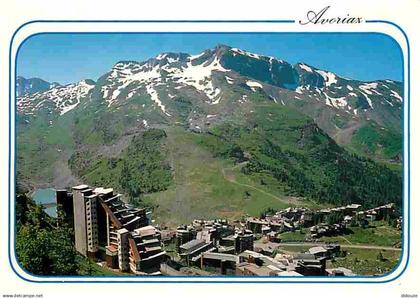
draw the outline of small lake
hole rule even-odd
[[[51,206],[51,204],[56,204],[56,190],[52,188],[47,188],[43,189],[38,189],[32,193],[32,198],[36,204],[44,205],[48,204],[49,205],[46,209],[45,207],[45,212],[52,217],[57,217],[56,206]]]
[[[56,206],[52,207],[49,207],[44,209],[45,212],[50,216],[54,218],[58,217],[57,216],[57,213]]]

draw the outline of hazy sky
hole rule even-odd
[[[184,52],[192,54],[197,54],[206,49],[211,48],[219,44],[224,44],[257,53],[276,57],[291,63],[304,62],[318,68],[332,71],[341,76],[367,81],[371,80],[384,79],[402,80],[402,55],[396,42],[391,38],[384,35],[369,33],[329,33],[325,34],[309,33],[208,33],[190,34],[186,33],[166,34],[146,34],[142,33],[128,34],[63,34],[42,34],[31,37],[22,45],[18,54],[18,64],[17,73],[27,78],[38,77],[51,82],[55,81],[63,84],[75,82],[87,78],[95,80],[110,69],[115,63],[121,60],[131,60],[142,61],[163,52]]]

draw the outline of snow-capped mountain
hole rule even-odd
[[[342,78],[331,72],[317,69],[301,62],[293,66],[283,60],[251,53],[235,48],[224,46],[219,46],[213,49],[207,50],[197,55],[191,55],[183,53],[164,53],[143,62],[127,61],[118,62],[110,71],[99,79],[100,95],[110,108],[145,91],[166,116],[170,115],[160,97],[161,92],[172,98],[183,89],[188,89],[199,94],[206,103],[211,105],[218,104],[223,98],[223,90],[226,86],[218,81],[216,75],[223,76],[227,85],[239,85],[244,83],[254,91],[258,87],[264,91],[273,87],[279,88],[276,93],[266,92],[271,97],[281,103],[283,92],[288,91],[285,96],[291,96],[290,91],[294,91],[292,98],[299,100],[304,97],[318,101],[323,101],[326,106],[343,110],[354,115],[374,109],[376,105],[388,105],[397,109],[401,109],[402,96],[400,83],[392,81],[363,82]],[[62,97],[71,99],[75,97],[74,84],[67,86],[57,86],[49,90],[52,85],[40,79],[45,90],[30,89],[29,86],[36,86],[34,81],[29,85],[20,78],[18,82],[18,101],[25,101],[19,104],[21,112],[32,112],[33,105],[23,103],[46,96],[45,101],[50,100],[56,102]],[[81,88],[81,93],[78,97],[88,95],[83,92],[86,88]],[[156,91],[162,86],[166,86],[166,90]],[[61,110],[65,104],[56,105]]]
[[[42,92],[47,90],[60,84],[56,83],[50,83],[39,78],[33,78],[27,79],[23,77],[19,76],[18,75],[16,82],[16,88],[17,96],[22,96],[26,94],[34,94],[32,93]]]
[[[97,114],[99,110],[120,114],[128,119],[124,125],[140,123],[156,124],[183,123],[191,130],[204,131],[212,125],[229,118],[239,110],[252,110],[254,104],[269,103],[293,108],[314,119],[318,126],[326,132],[340,144],[347,144],[358,129],[368,126],[381,136],[391,133],[401,135],[402,96],[402,84],[396,81],[384,80],[365,82],[342,77],[330,71],[318,69],[305,63],[291,64],[278,58],[261,55],[223,45],[219,45],[196,55],[184,53],[163,53],[142,62],[132,61],[120,61],[96,81],[87,80],[65,86],[57,85],[35,93],[20,91],[17,100],[17,110],[20,115],[26,117],[37,117],[38,113],[47,111],[52,117],[60,117],[72,111],[90,111]]]
[[[213,76],[217,73],[228,73],[232,70],[225,69],[221,64],[220,55],[220,48],[206,51],[198,55],[167,53],[161,54],[145,62],[139,63],[130,61],[126,62],[123,61],[116,64],[109,73],[99,80],[103,82],[101,89],[102,96],[109,106],[118,103],[118,99],[129,99],[142,92],[145,91],[166,116],[171,116],[160,99],[159,92],[156,90],[164,86],[166,95],[172,98],[182,89],[191,90],[198,93],[202,96],[203,101],[209,104],[217,104],[221,97],[221,88],[217,86]]]
[[[374,105],[380,104],[382,105],[386,104],[392,107],[395,105],[401,110],[402,97],[401,96],[401,84],[397,82],[389,80],[372,82],[363,82],[342,78],[331,72],[317,69],[302,63],[298,63],[295,68],[299,74],[299,86],[295,91],[303,95],[305,90],[308,96],[313,96],[324,97],[326,105],[337,108],[348,109],[357,115],[358,111],[365,111],[368,109],[374,109]],[[356,101],[351,99],[357,99]]]
[[[63,115],[73,109],[79,104],[81,99],[87,97],[89,93],[94,87],[94,82],[90,80],[83,80],[75,84],[71,84],[63,86],[57,85],[52,87],[46,91],[42,91],[31,94],[25,94],[22,96],[18,97],[17,104],[17,112],[24,113],[27,115],[33,115],[37,113],[37,111],[43,110],[47,110],[51,113],[56,112],[60,115]]]

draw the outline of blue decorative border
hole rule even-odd
[[[379,23],[391,25],[399,30],[403,35],[407,44],[407,63],[408,67],[407,72],[408,87],[405,97],[405,88],[403,88],[403,95],[404,101],[407,101],[407,118],[408,122],[407,131],[408,138],[407,143],[407,155],[403,149],[403,166],[407,157],[407,189],[408,205],[404,206],[405,191],[404,190],[405,168],[403,167],[403,186],[402,184],[403,196],[402,209],[404,214],[406,206],[408,214],[407,219],[403,218],[403,223],[402,232],[404,232],[406,223],[408,232],[407,239],[407,259],[403,269],[399,274],[390,280],[379,281],[371,280],[379,278],[374,276],[340,277],[340,280],[332,280],[335,278],[326,276],[318,277],[293,277],[289,276],[281,277],[257,277],[253,276],[235,277],[218,276],[165,276],[163,280],[109,280],[118,277],[110,276],[81,276],[79,278],[95,278],[100,280],[65,280],[68,278],[74,278],[79,276],[44,276],[34,275],[27,271],[19,265],[24,272],[31,276],[39,278],[52,278],[56,279],[63,278],[63,280],[32,280],[20,275],[14,267],[11,257],[11,242],[10,227],[8,225],[8,256],[10,265],[15,274],[24,281],[39,283],[155,283],[387,283],[395,280],[401,276],[407,268],[410,255],[410,46],[408,37],[404,30],[398,25],[390,21],[378,20],[369,20],[365,23]],[[12,165],[11,155],[12,125],[11,127],[12,105],[12,92],[14,92],[14,98],[16,98],[16,88],[11,86],[12,78],[11,72],[12,66],[12,45],[17,33],[24,27],[34,23],[295,23],[295,20],[143,20],[82,20],[78,21],[70,20],[33,20],[25,23],[18,27],[11,37],[9,48],[9,143],[8,148],[9,152],[8,167],[8,220],[10,226],[11,215],[10,209],[12,202],[10,185],[12,180],[11,163]],[[105,33],[112,33],[116,34],[121,33],[172,33],[176,34],[185,33],[227,33],[232,34],[239,33],[269,33],[267,32],[215,32],[210,32],[73,32],[79,34],[94,33],[98,34]],[[402,247],[400,259],[398,263],[393,270],[379,277],[382,278],[392,274],[401,264],[403,258],[404,248],[404,237],[402,237]],[[292,32],[294,33],[322,33],[326,34],[333,33],[369,33],[382,34],[392,38],[392,36],[378,32],[312,32]],[[27,39],[33,36],[44,33],[39,32],[28,36],[20,44],[17,50],[14,63],[16,71],[17,56],[20,48]],[[308,281],[286,280],[290,278],[295,279],[303,279],[313,278],[322,279],[317,281]],[[402,122],[403,134],[403,140],[402,144],[404,150],[404,130],[405,126],[404,119],[404,109],[402,110],[403,116]],[[405,85],[404,78],[405,67],[404,60],[404,55],[400,47],[403,60],[403,86]],[[342,279],[354,279],[359,278],[368,279],[365,281],[347,281]],[[124,279],[139,279],[139,276],[124,276]],[[211,281],[212,278],[225,278],[225,281],[217,280]],[[15,142],[14,152],[16,153],[16,129],[14,136]],[[178,278],[187,278],[192,280],[172,280]],[[291,32],[268,32],[271,33],[281,33],[286,34]],[[16,226],[13,239],[15,244],[16,232]],[[70,32],[55,32],[59,34],[72,33]],[[16,155],[14,162],[16,173]],[[16,180],[14,180],[14,185],[16,190]],[[46,32],[43,34],[48,34],[53,32]],[[265,279],[260,281],[254,279]],[[401,45],[396,41],[399,46]]]

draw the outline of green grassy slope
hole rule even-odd
[[[314,207],[340,205],[357,202],[366,207],[392,202],[401,203],[401,176],[397,169],[392,171],[386,166],[348,152],[338,145],[308,117],[294,109],[267,100],[267,96],[260,90],[249,92],[247,98],[239,103],[234,90],[220,104],[231,106],[230,114],[220,116],[216,110],[212,111],[220,117],[216,122],[208,125],[209,131],[199,134],[187,130],[189,116],[187,112],[200,110],[205,117],[207,111],[201,111],[192,100],[177,98],[170,104],[179,106],[179,114],[165,121],[147,97],[140,95],[116,109],[109,109],[100,102],[90,101],[86,109],[72,111],[50,125],[48,115],[36,118],[28,126],[23,123],[18,142],[18,168],[23,178],[48,182],[52,179],[55,161],[72,155],[69,162],[73,173],[84,183],[112,187],[134,198],[140,197],[142,204],[154,206],[156,219],[175,224],[185,222],[198,217],[210,218],[215,217],[238,218],[246,214],[257,215],[269,207],[275,209],[299,205]],[[378,137],[369,131],[361,132],[362,140],[373,139],[371,143],[359,142],[375,154],[378,150],[376,144],[380,141],[391,156],[398,148],[391,136]],[[143,121],[146,116],[150,123],[159,129],[150,129],[145,132]],[[109,153],[108,149],[114,145],[120,148]],[[164,129],[165,133],[157,137]]]
[[[235,165],[232,159],[225,159],[215,156],[206,148],[200,144],[204,136],[200,134],[195,134],[178,127],[168,127],[166,131],[168,135],[165,148],[173,171],[174,182],[166,191],[144,195],[144,202],[154,206],[154,218],[159,222],[164,222],[168,224],[175,224],[184,223],[196,218],[207,218],[224,217],[232,219],[239,218],[245,214],[258,215],[268,207],[277,208],[283,208],[293,205],[307,205],[312,203],[284,195],[281,189],[275,189],[265,185],[260,185],[258,180],[242,173],[240,169],[242,165]]]
[[[398,206],[401,201],[401,176],[388,168],[371,160],[351,154],[340,147],[310,120],[296,111],[278,105],[260,104],[248,112],[243,112],[233,116],[232,120],[214,127],[210,131],[203,139],[203,144],[217,156],[234,158],[239,162],[246,160],[247,164],[242,168],[242,172],[249,175],[262,174],[267,174],[276,179],[279,186],[286,193],[293,196],[306,197],[321,202],[335,204],[362,203],[366,208],[389,202],[395,202]]]
[[[358,152],[365,152],[368,156],[373,157],[382,157],[388,160],[395,158],[401,157],[402,147],[402,138],[401,134],[389,129],[382,128],[374,123],[370,123],[366,125],[355,131],[350,147],[351,148]]]
[[[51,183],[54,173],[54,164],[68,151],[73,150],[74,145],[72,134],[73,119],[71,113],[61,117],[59,121],[47,114],[35,118],[31,117],[24,117],[18,118],[17,125],[16,154],[17,152],[17,173],[19,180],[30,181],[35,184],[46,184]]]
[[[401,253],[398,251],[381,250],[375,249],[370,250],[366,249],[350,248],[346,248],[347,256],[343,258],[336,258],[334,262],[328,261],[326,266],[330,268],[344,267],[350,269],[358,275],[383,275],[389,272],[396,267],[400,258]],[[383,258],[379,259],[380,254]]]
[[[163,130],[157,129],[149,129],[140,136],[133,137],[127,148],[116,158],[106,157],[101,155],[93,157],[87,151],[77,152],[70,158],[69,163],[72,170],[84,181],[92,185],[102,185],[115,188],[116,190],[124,192],[132,198],[138,197],[143,193],[155,192],[166,189],[172,180],[170,168],[165,161],[165,158],[161,152],[161,143],[166,138],[166,134]]]

